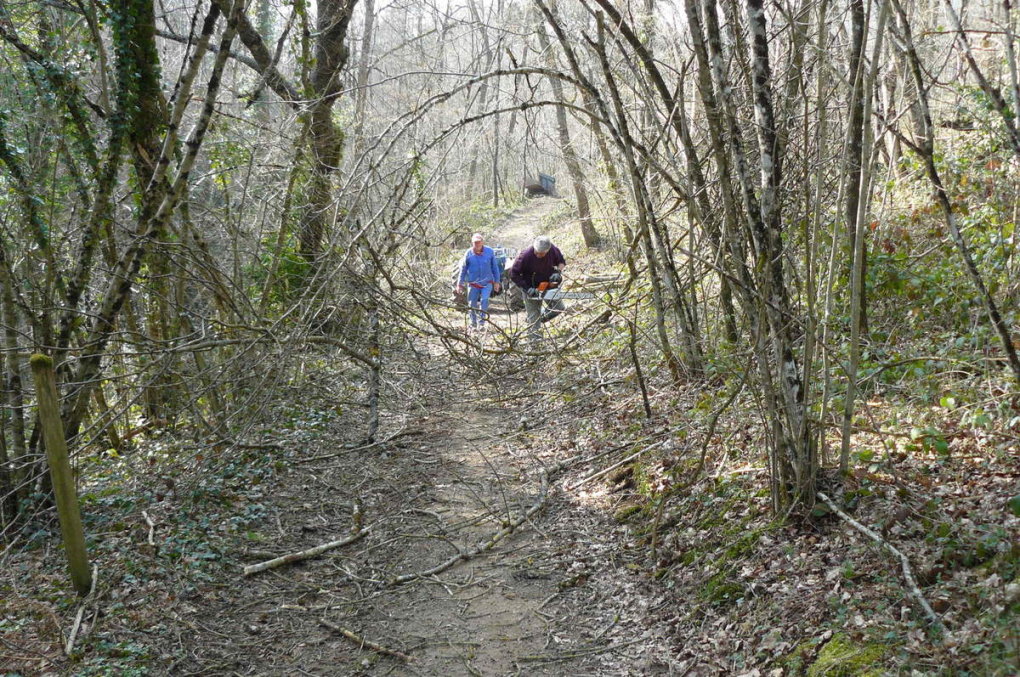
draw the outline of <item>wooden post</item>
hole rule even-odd
[[[91,586],[91,577],[78,501],[76,494],[60,413],[52,359],[46,355],[34,354],[30,360],[36,387],[39,416],[56,502],[64,545],[72,581],[79,595],[84,596],[89,593]]]

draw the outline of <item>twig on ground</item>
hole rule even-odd
[[[514,532],[517,528],[528,520],[544,506],[548,498],[549,492],[549,474],[543,471],[541,493],[535,503],[520,517],[512,523],[498,532],[485,543],[469,551],[461,552],[442,563],[428,570],[399,576],[389,581],[388,586],[394,587],[437,574],[447,570],[459,562],[467,560],[491,549],[507,536]]]
[[[246,566],[243,571],[244,577],[257,573],[314,557],[324,552],[356,542],[371,530],[370,526],[342,539],[333,541],[302,551],[282,556],[253,565]]]
[[[942,624],[940,620],[921,592],[915,580],[907,557],[901,552],[885,540],[877,533],[855,520],[842,510],[823,492],[818,492],[817,496],[832,510],[841,518],[856,529],[876,542],[884,549],[896,556],[900,561],[909,592],[915,597],[934,627],[939,628]]]
[[[393,440],[403,436],[425,434],[420,430],[414,430],[402,429],[390,435],[384,439],[367,444],[348,448],[346,447],[341,451],[300,459],[296,459],[292,462],[300,464],[329,459],[359,451],[363,451],[369,449],[386,444]]]
[[[393,657],[405,662],[414,662],[413,657],[396,650],[390,649],[360,636],[348,629],[330,622],[324,619],[320,619],[320,624],[336,632],[355,643],[360,647],[369,649],[377,653]]]
[[[671,433],[673,429],[668,430],[616,445],[606,450],[591,456],[583,458],[576,456],[562,461],[549,470],[549,474],[553,475],[567,468],[577,465],[581,465],[590,464],[612,455],[622,450],[653,439],[665,436]]]
[[[572,485],[565,488],[569,491],[572,491],[584,484],[605,475],[618,468],[632,461],[643,454],[664,444],[665,440],[650,445],[612,465],[604,469],[589,475],[581,479]]]
[[[560,591],[552,594],[545,598],[542,602],[536,609],[540,611],[542,609],[550,602],[561,594]]]
[[[228,438],[223,438],[218,441],[219,444],[225,444],[239,449],[258,450],[270,449],[281,450],[285,447],[279,442],[244,442]]]
[[[143,510],[141,514],[149,528],[147,539],[147,543],[152,547],[155,548],[154,535],[155,524],[146,511]]]
[[[641,642],[645,638],[639,638],[633,640],[609,645],[602,647],[595,647],[587,649],[580,649],[573,651],[558,654],[536,655],[529,655],[516,659],[520,662],[533,662],[550,663],[557,662],[595,655],[612,651]]]
[[[89,592],[80,604],[71,630],[64,649],[65,655],[71,656],[76,638],[83,620],[85,611],[95,594],[97,584],[98,572],[98,565],[94,564],[91,579],[91,586]]]

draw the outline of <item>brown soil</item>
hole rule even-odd
[[[613,532],[602,515],[571,504],[555,483],[544,497],[543,508],[489,551],[467,558],[441,573],[395,586],[398,577],[425,571],[488,542],[543,499],[541,475],[553,460],[540,458],[521,433],[504,427],[514,412],[481,399],[412,419],[391,416],[388,428],[407,432],[384,447],[294,467],[274,492],[278,514],[272,554],[301,550],[339,537],[351,522],[351,499],[360,499],[367,538],[312,560],[256,575],[195,599],[180,622],[196,631],[189,659],[172,667],[171,673],[305,674],[540,675],[652,674],[666,664],[665,647],[640,622],[641,609],[651,602],[634,588],[623,561],[599,575],[599,543]],[[407,662],[363,646],[320,623],[321,619],[411,659]]]

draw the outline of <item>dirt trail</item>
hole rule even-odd
[[[369,533],[357,542],[314,558],[201,592],[174,621],[197,634],[186,642],[188,658],[168,668],[170,674],[345,675],[632,675],[670,674],[665,629],[644,622],[645,610],[664,603],[627,561],[627,534],[612,518],[612,504],[582,501],[562,488],[568,478],[562,472],[547,483],[545,471],[559,463],[557,448],[564,443],[557,422],[535,418],[531,393],[542,387],[542,373],[527,356],[511,354],[496,358],[433,354],[426,400],[395,403],[384,417],[381,436],[399,435],[370,449],[340,450],[338,440],[350,439],[349,419],[323,431],[315,448],[304,449],[274,488],[269,551],[249,550],[240,565],[341,538],[358,518]],[[560,203],[554,199],[529,202],[491,236],[511,246],[525,246]],[[453,559],[453,565],[435,574],[427,573]]]
[[[553,214],[562,209],[564,204],[562,200],[551,198],[537,198],[526,203],[511,213],[506,222],[500,225],[493,233],[489,235],[490,243],[514,247],[521,249],[530,245],[534,237],[545,232],[544,225]]]
[[[436,577],[432,577],[388,594],[384,603],[375,605],[362,621],[382,636],[415,638],[414,663],[405,667],[408,673],[443,675],[470,674],[593,674],[590,670],[560,659],[561,646],[575,646],[584,639],[564,621],[578,614],[573,604],[560,598],[559,577],[548,567],[558,543],[527,525],[488,552],[466,561]],[[542,498],[537,465],[526,453],[516,453],[500,432],[497,411],[472,406],[437,420],[437,427],[449,431],[449,436],[435,435],[428,446],[437,461],[430,498],[416,513],[425,517],[429,532],[416,534],[418,542],[407,549],[400,569],[423,570],[456,554],[486,543]]]
[[[311,560],[255,575],[230,589],[204,593],[181,623],[196,632],[190,659],[170,668],[170,674],[461,675],[625,675],[668,674],[659,635],[640,624],[640,610],[651,604],[621,561],[612,562],[612,548],[596,545],[614,530],[601,513],[570,504],[554,485],[541,510],[490,550],[461,561],[443,572],[393,586],[398,577],[425,571],[491,540],[543,498],[542,467],[552,464],[538,458],[521,432],[501,427],[513,414],[485,401],[413,418],[391,417],[389,426],[412,433],[380,450],[350,453],[295,469],[276,493],[277,553],[299,550],[340,536],[352,522],[351,508],[343,497],[360,496],[368,535],[356,543]],[[358,643],[325,626],[322,621],[413,659],[408,663]]]

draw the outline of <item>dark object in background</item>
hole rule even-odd
[[[532,198],[549,194],[539,183],[529,183],[524,186],[525,197]]]
[[[556,197],[556,190],[555,186],[556,180],[553,176],[542,173],[538,173],[538,182],[526,182],[524,186],[525,195],[529,198],[533,198],[541,195]]]

